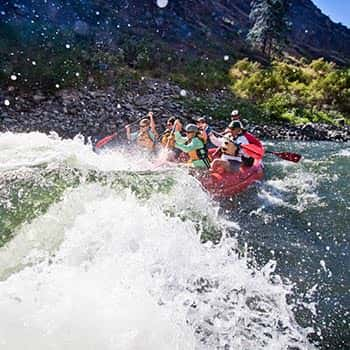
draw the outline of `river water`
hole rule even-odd
[[[73,140],[61,140],[56,135],[4,133],[0,137],[0,349],[21,350],[25,347],[38,350],[140,349],[224,349],[346,349],[349,345],[349,299],[350,145],[330,143],[304,143],[288,142],[266,144],[270,149],[295,151],[305,156],[299,164],[288,163],[272,156],[266,158],[266,179],[243,194],[219,204],[210,199],[196,180],[180,169],[148,171],[152,166],[151,160],[116,150],[97,155],[78,137]]]

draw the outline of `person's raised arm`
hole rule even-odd
[[[221,147],[223,143],[223,139],[215,136],[213,132],[212,132],[208,135],[211,142],[213,144],[217,147]]]
[[[159,135],[156,129],[156,125],[154,121],[154,117],[153,112],[149,112],[148,115],[148,116],[150,120],[150,126],[151,130],[157,140],[159,137]]]
[[[174,124],[175,135],[175,139],[176,143],[180,144],[184,144],[187,140],[187,138],[182,136],[180,133],[181,129],[182,131],[182,126],[181,122],[177,119]]]

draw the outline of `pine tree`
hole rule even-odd
[[[288,23],[286,17],[289,6],[289,0],[252,0],[251,5],[250,19],[252,23],[252,26],[248,34],[248,39],[252,46],[262,52],[269,57],[280,53],[287,42]]]

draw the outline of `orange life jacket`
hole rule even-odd
[[[191,163],[194,161],[198,160],[202,160],[206,165],[209,169],[210,165],[210,161],[208,155],[208,151],[203,137],[199,135],[196,136],[202,143],[203,147],[199,149],[194,150],[187,152],[187,153],[189,157],[189,161],[187,162]],[[192,140],[193,139],[189,140],[184,144],[189,144]]]
[[[172,132],[172,131],[167,129],[163,134],[161,140],[161,144],[169,149],[173,149],[175,146],[175,136]]]
[[[137,139],[137,145],[141,147],[152,151],[155,147],[155,143],[151,137],[149,131],[147,130],[148,131],[141,132],[138,134]]]

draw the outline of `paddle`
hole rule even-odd
[[[130,126],[130,127],[140,122],[144,117],[140,117],[142,118],[139,118],[133,122],[130,123],[123,127],[125,128],[126,126]]]
[[[272,154],[284,160],[290,161],[296,163],[298,163],[302,157],[300,154],[293,153],[289,152],[282,152],[266,151],[266,153]]]
[[[255,159],[262,159],[264,153],[262,148],[256,145],[252,144],[247,144],[249,145],[241,145],[241,149],[242,147],[248,155]],[[290,152],[284,152],[266,151],[266,153],[272,154],[284,160],[289,161],[296,163],[298,163],[302,157],[300,154],[298,154]],[[223,136],[223,133],[219,133],[213,130],[213,133],[219,136]]]
[[[243,149],[244,149],[245,153],[251,157],[255,159],[262,159],[265,153],[264,149],[256,145],[250,144],[239,145]],[[272,154],[284,160],[290,161],[296,163],[298,163],[302,157],[300,154],[298,154],[290,152],[284,152],[266,151],[266,153]]]
[[[176,122],[174,122],[174,124],[168,137],[167,142],[165,146],[165,149],[169,149],[168,148],[170,141],[171,138],[174,134],[176,126]]]
[[[97,149],[101,148],[108,143],[114,139],[117,135],[117,133],[113,133],[113,134],[107,136],[97,142],[95,146]]]
[[[265,153],[265,149],[256,145],[250,144],[240,144],[239,147],[242,148],[247,155],[255,159],[260,160],[262,159]]]
[[[125,128],[125,126],[121,128],[120,128],[115,132],[112,134],[106,136],[98,141],[95,146],[96,149],[100,149],[101,148],[107,144],[115,138],[122,129],[123,128]],[[140,118],[135,121],[129,124],[128,125],[128,126],[132,126],[140,122],[142,118]]]

